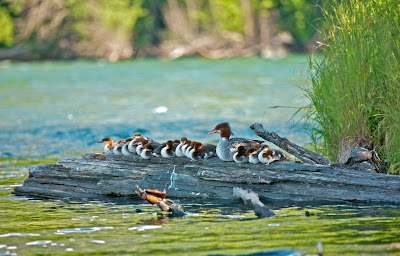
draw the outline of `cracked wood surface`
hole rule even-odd
[[[287,162],[276,162],[269,165],[257,164],[237,164],[233,162],[223,162],[217,158],[212,158],[205,161],[192,161],[186,158],[174,158],[170,159],[156,158],[145,160],[136,156],[111,156],[106,158],[104,154],[88,153],[79,158],[58,161],[54,164],[40,165],[29,168],[30,173],[23,185],[15,188],[14,194],[44,198],[72,198],[76,199],[89,198],[101,199],[116,196],[120,197],[139,198],[135,193],[135,185],[146,188],[163,190],[167,189],[167,198],[193,198],[230,199],[234,198],[232,191],[234,187],[240,187],[244,189],[250,189],[258,194],[261,199],[277,201],[312,202],[319,201],[354,201],[382,203],[400,203],[400,176],[369,172],[362,172],[339,164],[333,165],[302,164],[291,161]]]

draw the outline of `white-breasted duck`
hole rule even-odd
[[[248,162],[248,158],[246,154],[246,151],[244,146],[239,146],[237,150],[237,152],[235,152],[233,156],[233,160],[237,163],[244,163]]]
[[[248,158],[249,163],[256,164],[260,163],[259,162],[258,156],[259,152],[257,148],[251,147],[247,149],[246,154],[246,155]]]
[[[122,148],[125,143],[125,139],[122,139],[120,140],[116,143],[115,144],[112,151],[114,153],[112,154],[118,155],[122,155]]]
[[[125,139],[125,143],[122,147],[121,151],[123,155],[132,155],[133,153],[129,151],[128,147],[130,143],[133,139],[133,137],[128,137],[130,138]],[[135,153],[136,155],[136,152]]]
[[[203,144],[199,142],[194,142],[193,144],[193,148],[189,151],[188,156],[191,159],[195,161],[200,160],[204,160],[209,158],[215,155],[215,152],[216,146],[211,144]]]
[[[113,154],[112,151],[113,148],[115,144],[114,144],[113,140],[109,137],[106,137],[104,138],[100,141],[97,143],[102,143],[107,142],[107,143],[104,147],[104,152],[106,155],[110,155]]]
[[[133,154],[137,154],[136,149],[136,147],[140,144],[138,143],[144,139],[142,135],[140,134],[142,133],[136,132],[132,137],[133,139],[129,142],[128,146],[128,150]]]
[[[151,159],[149,158],[153,157],[153,149],[154,149],[151,143],[147,142],[149,143],[147,143],[143,145],[143,150],[142,148],[140,156],[144,159]]]
[[[182,147],[185,145],[187,140],[188,140],[187,137],[182,137],[179,144],[178,145],[175,150],[176,157],[183,157],[185,156],[182,151]]]
[[[190,145],[187,147],[186,148],[184,152],[185,156],[189,158],[190,158],[190,155],[189,154],[192,149],[194,149],[195,144],[199,142],[196,141],[191,141]]]
[[[186,140],[185,144],[181,147],[181,149],[183,156],[186,156],[186,151],[187,149],[190,145],[192,141],[190,140]]]
[[[229,123],[221,123],[216,126],[213,130],[208,133],[216,133],[220,132],[220,139],[218,144],[216,148],[216,153],[219,158],[224,161],[233,161],[233,156],[239,146],[244,146],[245,148],[254,147],[258,148],[262,145],[255,141],[243,138],[230,138],[231,135],[233,135]]]
[[[143,139],[139,141],[137,146],[136,149],[136,154],[140,156],[143,149],[143,146],[149,142],[145,139]]]
[[[263,145],[258,155],[259,161],[262,163],[269,164],[276,161],[288,161],[291,159],[279,150],[274,149],[270,149],[268,145]]]
[[[175,153],[173,148],[174,146],[174,142],[172,140],[168,140],[166,143],[166,144],[161,150],[161,156],[164,158],[168,158],[175,157]]]

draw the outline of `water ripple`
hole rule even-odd
[[[53,234],[58,234],[63,235],[69,233],[88,233],[96,231],[103,230],[113,229],[113,227],[95,227],[91,228],[81,228],[65,229],[57,230],[57,232]]]
[[[162,228],[162,226],[156,225],[146,225],[142,226],[134,227],[127,229],[129,230],[133,230],[142,231],[154,229]]]
[[[50,240],[40,240],[36,241],[25,243],[25,245],[46,245],[52,243],[52,241]]]
[[[5,237],[20,236],[40,236],[40,234],[28,233],[9,233],[1,235],[0,234],[0,238]]]

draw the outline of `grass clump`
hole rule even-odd
[[[351,147],[361,146],[371,149],[375,149],[383,160],[383,171],[399,174],[400,168],[400,2],[396,0],[373,0],[369,1],[359,0],[332,0],[329,5],[324,8],[324,16],[326,28],[322,33],[325,43],[319,47],[323,53],[320,59],[311,58],[309,68],[310,86],[304,90],[311,103],[308,109],[307,117],[311,124],[311,137],[316,150],[326,155],[332,160],[341,162]]]

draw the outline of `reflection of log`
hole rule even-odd
[[[279,135],[273,132],[271,133],[265,130],[263,126],[258,123],[256,123],[250,126],[254,131],[257,135],[264,139],[273,143],[287,152],[295,156],[301,160],[305,163],[314,164],[322,164],[324,165],[332,163],[328,159],[316,153],[295,144],[289,141],[288,139],[280,137]]]
[[[223,162],[216,158],[211,158],[205,161],[194,162],[188,159],[175,158],[167,159],[153,158],[145,161],[139,157],[111,156],[104,160],[104,154],[86,154],[80,159],[74,159],[62,160],[54,164],[34,166],[29,170],[30,174],[23,185],[15,188],[15,194],[49,198],[101,198],[114,196],[140,199],[135,193],[135,184],[141,187],[157,189],[161,191],[166,189],[169,198],[208,198],[214,200],[233,199],[233,187],[239,187],[256,191],[261,200],[284,202],[292,201],[315,202],[327,200],[334,201],[392,202],[400,203],[400,176],[377,173],[363,172],[337,165],[330,166],[301,164],[291,161],[273,163],[269,165],[257,164],[237,164],[233,162]]]

